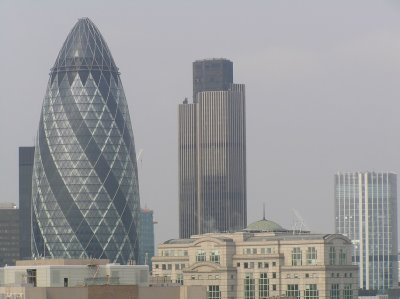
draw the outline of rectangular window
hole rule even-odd
[[[255,280],[253,277],[253,273],[245,273],[244,286],[244,299],[255,299]]]
[[[271,254],[272,251],[271,248],[261,248],[261,254]]]
[[[183,285],[183,275],[182,273],[178,273],[176,277],[176,283]]]
[[[269,283],[268,274],[266,273],[260,273],[259,284],[259,298],[261,299],[269,297]]]
[[[302,253],[300,248],[298,247],[294,247],[292,251],[292,266],[301,266],[302,264]]]
[[[343,298],[346,299],[353,299],[353,295],[352,286],[351,284],[345,284],[343,292]]]
[[[287,287],[286,296],[290,297],[294,297],[298,299],[300,299],[300,292],[298,284],[288,284]]]
[[[340,295],[339,284],[333,284],[331,285],[330,294],[330,299],[340,299]]]
[[[196,253],[196,262],[202,262],[206,261],[206,254],[204,250],[202,249],[198,249]]]
[[[273,272],[272,274],[272,278],[276,278],[277,276],[276,277],[276,272]]]
[[[252,248],[244,248],[243,250],[243,254],[247,254],[248,255],[252,254]]]
[[[341,265],[345,265],[346,263],[346,254],[345,250],[341,248],[339,251],[339,264]]]
[[[335,265],[336,263],[336,252],[335,247],[330,247],[329,254],[329,261],[330,265]]]
[[[210,256],[210,262],[216,263],[219,264],[220,262],[220,257],[219,250],[212,250]]]
[[[310,285],[305,285],[304,295],[304,299],[318,299],[319,297],[319,293],[316,284],[308,284]]]
[[[221,299],[221,293],[220,289],[218,285],[209,285],[207,291],[207,299]]]
[[[307,264],[310,265],[316,265],[317,263],[317,251],[315,247],[308,247],[307,252]]]

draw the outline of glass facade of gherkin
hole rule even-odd
[[[36,142],[32,186],[32,255],[37,256],[44,256],[71,258],[107,258],[114,262],[125,264],[138,258],[138,239],[137,235],[140,205],[136,158],[132,128],[128,108],[118,70],[105,41],[96,27],[88,18],[78,20],[65,41],[52,69],[42,108]]]

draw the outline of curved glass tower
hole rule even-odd
[[[124,264],[137,259],[138,249],[137,227],[139,219],[139,195],[136,158],[132,128],[128,108],[118,70],[105,41],[96,27],[88,18],[79,19],[69,34],[61,49],[51,72],[42,108],[35,148],[32,190],[32,252],[34,256],[44,256],[71,258],[106,258]]]

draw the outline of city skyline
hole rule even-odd
[[[299,211],[312,230],[334,231],[332,210],[333,188],[333,174],[339,170],[385,169],[396,172],[400,169],[398,127],[400,129],[397,79],[400,75],[399,42],[399,5],[393,1],[378,3],[367,1],[324,3],[313,1],[297,4],[256,2],[250,5],[227,2],[213,4],[214,9],[210,11],[205,4],[193,7],[176,1],[168,4],[130,4],[123,2],[115,9],[104,3],[95,3],[100,9],[94,13],[90,1],[81,5],[78,13],[71,3],[54,5],[44,1],[42,5],[25,2],[15,4],[5,1],[0,4],[1,33],[5,47],[0,50],[4,59],[4,71],[0,79],[4,87],[0,102],[2,111],[8,111],[0,121],[1,130],[3,166],[1,172],[2,201],[18,202],[18,146],[32,146],[49,68],[70,28],[79,17],[89,16],[100,26],[121,68],[124,85],[131,109],[138,149],[144,149],[143,162],[139,163],[139,178],[143,205],[152,208],[160,225],[155,227],[157,242],[178,235],[177,121],[176,105],[191,94],[191,62],[197,59],[216,57],[227,57],[235,62],[235,81],[246,83],[247,97],[253,101],[247,107],[248,222],[261,218],[261,207],[264,201],[267,205],[267,217],[289,227],[292,221],[289,215],[291,206]]]

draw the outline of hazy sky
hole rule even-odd
[[[320,1],[231,1],[90,1],[16,1],[0,0],[0,141],[0,179],[1,201],[18,202],[18,146],[33,145],[49,72],[67,35],[79,17],[90,17],[105,37],[120,71],[131,115],[137,152],[144,148],[142,161],[139,165],[139,180],[142,206],[146,205],[155,211],[157,243],[178,236],[177,105],[192,94],[192,61],[203,58],[224,57],[234,61],[234,82],[246,84],[248,223],[262,218],[262,203],[267,203],[267,217],[290,229],[293,221],[292,207],[298,210],[312,230],[329,233],[333,231],[333,174],[338,171],[374,170],[400,172],[400,6],[397,1]]]

